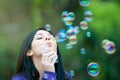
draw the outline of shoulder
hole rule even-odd
[[[13,76],[12,79],[13,80],[27,80],[26,76],[23,74],[17,74]]]

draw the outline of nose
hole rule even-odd
[[[50,40],[51,38],[50,37],[46,37],[45,40]]]

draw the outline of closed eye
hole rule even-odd
[[[37,40],[42,39],[44,38],[37,38]]]

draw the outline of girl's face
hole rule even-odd
[[[48,32],[44,30],[38,30],[35,35],[32,42],[31,47],[32,47],[31,50],[33,54],[33,55],[40,56],[44,54],[46,54],[51,51],[53,51],[57,52],[57,46],[56,41],[53,35],[52,35]]]

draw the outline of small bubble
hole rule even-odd
[[[84,30],[88,29],[88,26],[86,21],[81,21],[80,23],[80,27],[83,31]]]
[[[76,75],[75,74],[74,70],[70,70],[70,75],[72,76]]]
[[[81,48],[80,50],[81,54],[85,54],[86,52],[85,48]]]
[[[90,10],[86,10],[84,13],[85,19],[85,21],[90,22],[93,20],[93,16],[91,15],[93,15],[91,11]]]
[[[46,24],[45,27],[46,30],[49,31],[51,30],[51,28],[50,24]]]
[[[66,49],[70,49],[73,48],[72,44],[68,43],[66,45]]]
[[[91,37],[91,32],[87,31],[89,32],[86,32],[86,37]]]

